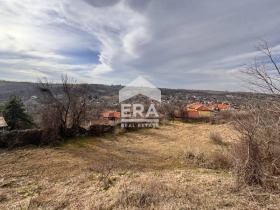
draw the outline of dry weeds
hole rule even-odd
[[[173,123],[156,129],[151,129],[97,138],[87,138],[69,141],[65,146],[54,148],[26,148],[9,151],[4,150],[0,151],[0,209],[161,209],[279,209],[280,196],[276,194],[263,192],[262,189],[252,188],[245,188],[239,191],[235,188],[233,175],[227,170],[214,170],[192,164],[186,157],[186,153],[203,154],[206,160],[216,154],[223,152],[225,148],[212,143],[209,134],[213,132],[219,132],[225,142],[229,142],[234,138],[229,125],[221,125]]]

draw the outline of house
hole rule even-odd
[[[107,125],[112,124],[110,120],[106,118],[103,118],[99,119],[91,120],[89,126],[94,125]]]
[[[111,110],[107,111],[106,111],[102,113],[100,118],[98,119],[94,119],[90,120],[89,124],[88,125],[88,126],[97,125],[115,125],[119,123],[121,116],[120,112],[115,111]]]
[[[115,121],[121,118],[121,116],[120,112],[114,111],[105,111],[107,112],[103,112],[101,115],[103,119],[104,118],[106,119]]]
[[[198,103],[194,103],[189,105],[186,107],[186,110],[188,118],[204,118],[211,117],[212,110],[206,106],[202,104]]]
[[[212,104],[210,107],[210,109],[217,111],[219,111],[232,110],[231,106],[228,104],[223,103],[221,104]]]
[[[4,118],[5,117],[0,117],[0,132],[4,132],[8,127],[8,126]]]

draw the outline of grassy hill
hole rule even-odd
[[[279,209],[280,194],[265,193],[260,189],[251,187],[241,188],[236,187],[233,175],[228,168],[227,162],[220,159],[227,149],[227,143],[233,141],[235,136],[230,125],[186,124],[176,122],[162,126],[158,129],[148,129],[135,132],[123,133],[102,137],[73,139],[56,148],[24,148],[11,151],[1,150],[0,155],[1,172],[0,177],[0,209],[161,209],[258,209],[262,208]],[[220,133],[225,144],[221,145],[215,143],[209,137],[212,132]]]

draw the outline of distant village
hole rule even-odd
[[[197,119],[215,117],[219,112],[230,111],[236,111],[241,110],[243,105],[242,103],[246,93],[215,91],[186,90],[166,89],[161,89],[162,95],[161,104],[157,103],[157,109],[160,119],[178,120],[187,119]],[[109,86],[105,85],[91,85],[92,91],[89,102],[88,113],[84,125],[86,127],[96,124],[114,124],[119,123],[121,117],[120,106],[118,99],[118,93],[122,86],[118,85],[113,85]],[[30,83],[25,83],[3,82],[2,80],[3,93],[0,92],[0,100],[3,101],[11,94],[19,95],[23,99],[26,109],[33,117],[36,123],[36,119],[40,114],[41,106],[39,98],[40,98],[40,94],[36,89],[34,84]],[[150,103],[150,100],[140,95],[135,98],[130,99],[131,104],[135,100],[141,103]],[[0,130],[3,130],[7,125],[3,116],[0,120]]]

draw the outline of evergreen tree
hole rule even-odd
[[[33,125],[33,120],[31,116],[27,113],[26,112],[24,108],[24,105],[21,99],[15,95],[11,95],[7,101],[2,105],[1,104],[0,110],[7,123],[10,128],[10,129],[14,129]]]

